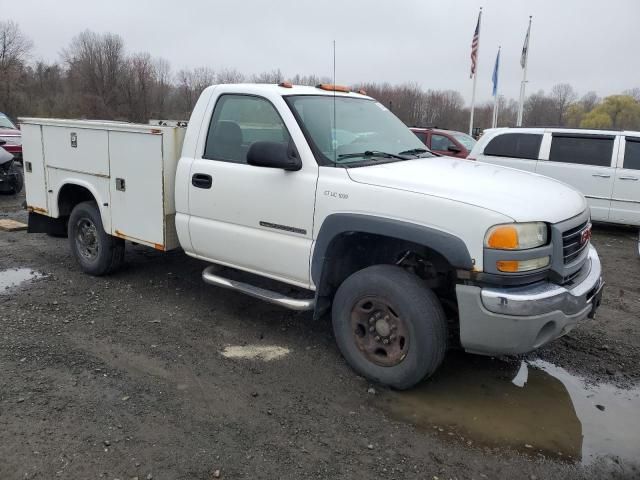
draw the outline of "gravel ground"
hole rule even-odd
[[[517,478],[638,478],[638,468],[612,458],[586,467],[540,455],[526,455],[516,450],[452,441],[443,435],[388,417],[372,398],[393,398],[396,393],[369,384],[350,370],[336,349],[328,320],[314,322],[309,314],[292,313],[233,292],[204,285],[199,276],[205,264],[178,252],[163,254],[138,246],[127,245],[127,266],[115,275],[98,279],[82,274],[71,259],[66,240],[38,234],[0,232],[0,270],[26,267],[46,275],[0,296],[0,479],[102,478],[113,479],[310,478],[398,478],[444,479]],[[607,285],[600,315],[529,358],[542,358],[594,382],[607,382],[629,387],[640,381],[640,261],[634,257],[634,232],[622,229],[597,229],[594,240],[604,263]],[[228,346],[261,347],[275,358],[271,360],[227,358],[223,354]],[[0,197],[0,218],[26,219],[21,197]]]

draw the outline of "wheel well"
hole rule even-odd
[[[58,196],[58,209],[60,217],[68,217],[75,206],[80,203],[86,201],[96,201],[92,193],[85,187],[73,184],[66,184],[61,189]]]
[[[381,264],[393,264],[402,266],[427,282],[429,287],[442,293],[452,288],[455,283],[455,270],[441,254],[427,246],[417,244],[413,242],[387,236],[360,232],[346,232],[335,237],[329,245],[324,261],[320,282],[317,286],[319,297],[332,297],[336,290],[345,279],[353,273],[369,266]]]

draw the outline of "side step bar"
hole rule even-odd
[[[217,275],[213,273],[217,267],[213,265],[208,267],[203,271],[202,276],[204,282],[216,286],[233,290],[239,291],[255,298],[293,310],[300,311],[312,310],[315,305],[315,299],[297,299],[285,296],[279,293],[268,290],[245,283],[225,278]]]

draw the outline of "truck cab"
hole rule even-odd
[[[498,166],[433,155],[407,127],[384,106],[363,93],[332,85],[305,87],[284,83],[277,85],[215,85],[203,90],[186,127],[159,127],[83,122],[67,125],[44,119],[23,119],[30,231],[66,230],[75,256],[84,271],[98,276],[115,270],[123,261],[125,239],[166,250],[179,246],[188,254],[212,265],[203,270],[203,281],[219,287],[230,288],[294,310],[313,310],[315,318],[329,311],[338,347],[352,367],[367,378],[397,388],[409,388],[438,369],[447,348],[459,345],[469,352],[491,355],[524,353],[565,334],[598,308],[603,284],[599,259],[590,242],[590,216],[584,196],[564,184],[532,174]],[[222,265],[266,277],[298,289],[301,295],[291,297],[253,285],[221,277],[213,265]],[[106,164],[101,174],[89,173],[97,152]],[[92,155],[77,155],[81,143],[92,147]],[[154,173],[147,182],[138,177],[141,170]],[[541,190],[554,202],[538,202]],[[104,143],[89,140],[94,132]],[[145,238],[146,232],[158,232],[154,238]]]

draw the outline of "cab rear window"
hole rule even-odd
[[[484,155],[537,160],[542,139],[542,134],[518,133],[505,133],[497,136],[490,140],[484,150]]]

